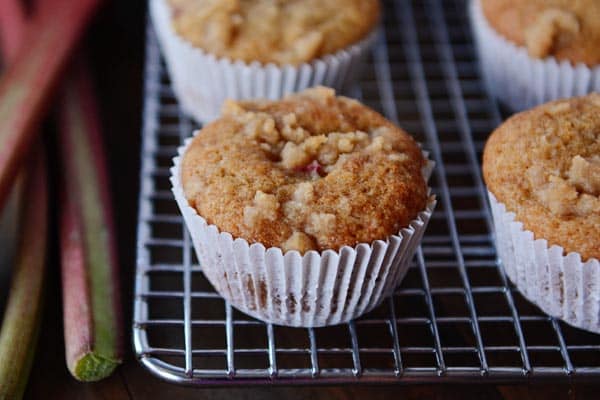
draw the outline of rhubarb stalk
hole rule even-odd
[[[122,360],[121,315],[117,265],[106,169],[98,120],[90,79],[82,63],[77,62],[65,85],[63,93],[63,106],[60,112],[60,137],[64,174],[64,197],[61,221],[61,237],[64,323],[67,366],[75,378],[85,381],[93,381],[107,377]]]
[[[0,2],[0,46],[2,51],[2,55],[5,61],[12,61],[15,57],[19,49],[25,28],[25,11],[21,1],[19,0],[4,0]]]
[[[27,46],[20,46],[14,59],[0,80],[0,155],[0,207],[2,207],[22,161],[32,142],[36,128],[44,114],[54,89],[67,63],[70,54],[79,40],[92,13],[99,4],[101,0],[54,0],[52,12],[41,13],[34,23],[27,25],[22,37]]]
[[[0,224],[0,243],[2,243],[2,258],[0,261],[0,279],[7,282],[10,274],[18,233],[18,228],[19,214],[22,191],[22,179],[17,178],[10,191],[10,195],[4,207],[0,206],[1,215]],[[17,52],[23,32],[25,19],[24,10],[20,0],[6,0],[0,2],[0,48],[3,59],[6,65],[13,60]]]
[[[85,67],[78,63],[63,90],[63,106],[60,110],[60,136],[63,153],[64,170],[61,209],[61,258],[62,264],[64,329],[67,365],[73,376],[80,380],[97,380],[109,375],[122,358],[122,333],[117,266],[106,167],[103,152],[96,106],[92,95],[91,82]],[[0,1],[0,17],[11,18],[12,29],[23,32],[26,23],[19,0]],[[12,32],[3,32],[3,49],[8,56],[17,50],[20,37]],[[47,0],[36,3],[36,15],[53,15],[56,2]]]
[[[45,158],[37,154],[33,161],[34,165],[26,180],[23,196],[26,200],[23,204],[20,238],[15,259],[10,291],[0,333],[0,399],[14,399],[21,398],[25,388],[35,349],[41,317],[47,234],[47,188],[45,172]]]
[[[20,228],[11,230],[16,238],[17,246],[12,261],[12,278],[0,334],[0,399],[17,399],[22,397],[27,381],[35,350],[41,316],[45,268],[47,229],[47,182],[44,152],[40,150],[27,172],[23,168],[12,187],[11,201],[4,209],[4,218],[9,218]],[[25,26],[24,12],[18,0],[0,2],[0,45],[5,62],[10,63],[16,55]],[[23,206],[25,199],[28,207]],[[5,215],[12,212],[16,215]]]

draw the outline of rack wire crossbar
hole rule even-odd
[[[490,216],[478,162],[487,136],[501,121],[500,111],[486,90],[478,66],[466,12],[468,0],[386,0],[384,20],[364,74],[353,95],[414,134],[438,163],[431,184],[440,202],[408,274],[393,296],[367,315],[346,325],[314,329],[287,328],[262,323],[237,311],[217,295],[202,274],[181,217],[170,192],[169,167],[178,146],[198,128],[178,107],[150,23],[147,35],[144,114],[133,337],[137,357],[153,373],[169,381],[194,385],[221,384],[384,382],[499,381],[596,378],[600,376],[600,337],[571,327],[548,316],[527,301],[512,287],[497,261],[493,241]]]

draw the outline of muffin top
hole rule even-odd
[[[426,208],[427,188],[421,172],[426,163],[418,145],[409,135],[376,112],[354,100],[336,96],[332,89],[318,87],[288,97],[280,101],[225,102],[222,117],[202,129],[193,140],[183,157],[181,171],[182,185],[189,204],[210,223],[238,238],[261,243],[265,246],[300,251],[334,249],[386,238],[404,228]]]
[[[480,0],[485,17],[494,29],[503,36],[519,46],[525,46],[532,57],[539,58],[553,56],[560,60],[567,60],[573,63],[584,63],[591,67],[600,64],[600,0]]]
[[[524,228],[533,232],[536,239],[542,238],[547,240],[549,244],[562,246],[566,252],[579,252],[584,260],[592,258],[600,259],[600,94],[592,94],[585,97],[575,98],[548,103],[515,115],[499,127],[490,137],[485,147],[483,163],[484,176],[488,188],[507,209],[516,214],[516,219],[524,224]]]
[[[173,10],[172,17],[175,31],[194,46],[216,56],[248,62],[274,63],[280,65],[289,64],[296,65],[340,50],[365,38],[372,30],[378,21],[379,15],[379,0],[172,0],[168,0]]]

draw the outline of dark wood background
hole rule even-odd
[[[37,351],[25,398],[38,399],[157,399],[161,398],[194,399],[249,399],[253,398],[318,399],[336,399],[367,398],[373,400],[395,398],[418,399],[547,399],[570,398],[584,399],[599,398],[597,385],[543,384],[510,386],[498,386],[483,384],[446,385],[309,387],[217,388],[185,388],[165,383],[150,375],[135,359],[132,353],[130,334],[135,253],[142,84],[144,31],[146,18],[144,1],[115,1],[106,5],[95,22],[85,44],[95,69],[97,90],[100,100],[103,125],[111,170],[113,193],[116,214],[124,298],[127,355],[124,363],[111,378],[99,383],[83,384],[72,379],[65,366],[60,303],[59,274],[56,251],[52,250],[49,266],[50,277],[46,295],[46,307]],[[52,238],[56,237],[54,225]]]

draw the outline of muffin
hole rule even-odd
[[[525,296],[547,313],[562,319],[575,326],[600,333],[599,313],[600,309],[600,209],[600,95],[595,93],[587,96],[551,102],[514,116],[501,125],[489,138],[484,151],[483,170],[493,212],[498,252],[508,276]]]
[[[491,90],[503,103],[513,110],[519,111],[556,99],[581,95],[600,90],[600,3],[596,0],[533,0],[529,1],[509,0],[472,0],[471,5],[471,18],[483,70]]]
[[[405,132],[374,111],[354,100],[336,96],[332,89],[318,87],[275,101],[226,101],[222,117],[205,127],[183,147],[172,171],[173,190],[191,236],[205,274],[218,292],[240,310],[265,321],[291,326],[321,326],[345,322],[373,308],[396,287],[406,271],[434,207],[435,199],[429,193],[426,182],[431,166],[414,140]]]
[[[353,82],[363,63],[363,59],[374,38],[380,12],[379,0],[310,0],[280,1],[264,0],[226,1],[204,0],[150,0],[150,11],[171,77],[175,93],[184,111],[203,124],[218,116],[221,105],[226,98],[239,100],[257,98],[279,99],[286,94],[321,84],[344,90]]]

